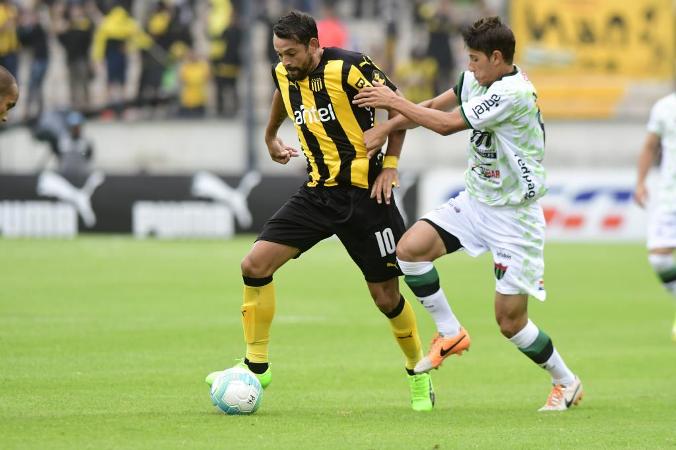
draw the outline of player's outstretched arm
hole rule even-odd
[[[392,188],[399,186],[398,171],[398,161],[402,151],[406,130],[404,129],[392,129],[384,138],[381,144],[377,148],[378,152],[387,139],[387,148],[381,172],[377,177],[373,185],[370,197],[375,199],[379,204],[385,201],[389,206],[392,195]],[[395,118],[402,116],[400,114],[390,110],[388,113],[388,123]],[[369,158],[375,153],[375,149],[371,154],[367,153]],[[402,96],[401,92],[397,90],[397,95]]]
[[[396,130],[417,128],[419,124],[409,119],[404,114],[398,114],[387,121],[377,125],[373,128],[366,131],[364,136],[365,142],[368,152],[368,157],[371,158],[384,144],[389,134]],[[421,102],[419,106],[435,109],[441,111],[448,111],[458,104],[457,96],[452,88],[435,97]]]
[[[650,132],[647,136],[642,149],[640,156],[639,155],[637,182],[634,194],[634,198],[638,205],[644,208],[648,200],[648,191],[645,183],[648,173],[658,154],[660,143],[660,138],[657,134]]]
[[[397,111],[406,117],[409,121],[429,129],[443,135],[448,135],[468,128],[458,108],[450,112],[446,112],[415,104],[404,98],[398,96],[386,87],[379,85],[373,85],[375,86],[363,88],[354,98],[353,103],[361,107],[369,107],[380,108]]]
[[[281,164],[286,164],[293,157],[299,156],[299,151],[292,147],[285,145],[281,139],[277,135],[278,130],[286,117],[286,113],[281,95],[278,89],[274,91],[273,98],[269,118],[265,133],[265,140],[271,159]]]

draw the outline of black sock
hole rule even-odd
[[[257,363],[251,362],[246,358],[245,357],[244,362],[251,371],[256,374],[262,374],[268,369],[269,365],[269,363]]]

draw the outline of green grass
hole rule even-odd
[[[272,449],[599,448],[663,448],[676,446],[676,346],[669,337],[675,306],[651,273],[642,245],[549,245],[546,252],[548,301],[530,300],[530,315],[549,334],[571,368],[583,379],[587,395],[581,406],[560,414],[536,413],[550,391],[547,373],[535,366],[500,335],[494,322],[492,301],[494,286],[490,257],[472,259],[463,254],[443,258],[437,265],[452,306],[472,335],[472,351],[450,361],[433,374],[438,400],[433,414],[411,412],[402,359],[385,319],[372,304],[360,275],[335,239],[324,243],[276,273],[277,313],[272,332],[273,381],[257,414],[249,417],[229,417],[217,413],[210,403],[204,377],[209,371],[230,366],[243,352],[239,309],[241,292],[239,262],[251,244],[251,237],[227,242],[139,241],[121,237],[90,237],[69,241],[0,240],[0,449],[71,449],[268,448]],[[428,316],[415,302],[424,342],[434,329]]]

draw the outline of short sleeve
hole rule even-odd
[[[664,122],[662,118],[662,113],[661,102],[656,103],[651,110],[651,111],[647,125],[647,129],[648,131],[662,137],[664,130]]]
[[[358,62],[354,62],[353,66],[361,72],[366,80],[370,83],[376,82],[387,85],[391,89],[394,91],[398,90],[396,86],[374,62],[366,55],[360,54],[361,58]]]
[[[459,76],[458,81],[456,84],[453,88],[453,90],[457,98],[459,103],[461,103],[461,97],[464,81],[465,72],[461,72]]]
[[[461,111],[464,118],[469,125],[475,129],[490,129],[505,121],[512,113],[514,105],[514,96],[504,92],[490,90],[483,95],[474,97],[467,101],[461,104]]]

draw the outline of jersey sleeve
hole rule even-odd
[[[663,116],[661,112],[662,108],[660,103],[656,103],[651,110],[651,111],[647,125],[647,129],[648,131],[657,135],[662,136],[664,132],[664,121],[662,118]]]
[[[348,61],[351,66],[349,72],[348,83],[356,89],[360,89],[365,86],[370,86],[374,82],[376,82],[387,85],[391,90],[396,91],[397,87],[385,74],[368,56],[359,53],[360,58],[353,61]]]
[[[464,82],[465,72],[461,72],[459,76],[458,81],[454,87],[453,86],[453,90],[458,100],[458,104],[462,102],[461,98]]]
[[[513,94],[496,89],[488,91],[482,95],[473,97],[467,101],[461,103],[461,112],[466,122],[474,129],[490,129],[498,125],[507,120],[514,110],[515,104],[515,98]]]

